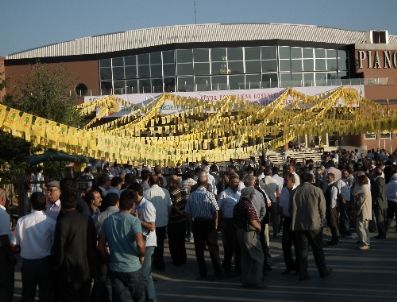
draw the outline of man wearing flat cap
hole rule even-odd
[[[60,198],[61,192],[60,187],[60,183],[61,182],[53,180],[55,181],[51,181],[46,185],[47,197],[48,203],[45,211],[46,215],[52,218],[52,219],[57,220],[57,218],[60,212],[61,208],[61,203]]]

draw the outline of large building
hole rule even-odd
[[[8,87],[16,87],[15,83],[20,82],[33,64],[38,61],[51,65],[61,65],[72,74],[74,81],[73,91],[78,95],[133,94],[192,91],[250,90],[260,88],[317,86],[364,85],[364,94],[368,98],[389,106],[397,105],[397,36],[388,34],[386,30],[376,30],[365,32],[306,25],[282,24],[199,24],[170,26],[135,30],[87,37],[41,47],[8,55],[5,61],[6,76]],[[346,144],[370,148],[396,148],[397,142],[393,147],[394,135],[389,133],[363,135],[344,142]]]

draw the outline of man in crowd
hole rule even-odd
[[[373,238],[378,239],[386,239],[386,228],[387,206],[387,201],[385,179],[381,168],[376,168],[374,172],[375,172],[375,177],[373,183],[371,187],[372,192],[372,199],[375,212],[376,222],[378,231],[378,235]]]
[[[60,185],[59,181],[50,181],[46,186],[47,195],[48,199],[48,204],[45,213],[50,217],[56,221],[59,214],[61,210],[61,205],[60,196],[61,194]]]
[[[295,232],[298,244],[297,253],[298,258],[299,278],[301,280],[309,280],[308,269],[308,245],[310,244],[312,249],[316,264],[322,278],[327,277],[332,271],[326,267],[325,258],[322,246],[322,231],[323,223],[326,217],[326,202],[322,190],[312,184],[314,180],[314,175],[310,173],[305,173],[303,179],[304,183],[296,189],[291,200],[291,231]]]
[[[94,223],[90,217],[82,214],[76,210],[78,195],[70,190],[62,193],[61,198],[62,214],[58,218],[55,231],[53,250],[53,254],[59,293],[61,302],[82,302],[88,301],[90,296],[91,282],[98,264],[96,255],[96,235]]]
[[[107,192],[107,191],[110,187],[111,183],[111,178],[108,173],[104,173],[100,175],[97,180],[97,190],[98,188],[101,193],[103,199],[106,196]]]
[[[278,205],[279,191],[279,182],[272,177],[270,168],[266,167],[263,172],[265,177],[263,178],[259,184],[260,188],[265,192],[270,199],[271,203],[271,217],[273,233],[273,238],[276,239],[277,237],[279,226],[279,209]]]
[[[145,302],[145,288],[140,259],[145,253],[145,245],[140,220],[131,214],[137,195],[133,190],[126,190],[121,195],[119,205],[120,211],[110,216],[105,220],[101,229],[98,248],[103,258],[109,258],[109,274],[112,284],[112,302],[123,302],[127,300],[126,293],[129,292],[134,302]],[[108,255],[107,246],[109,246],[110,256]]]
[[[136,193],[136,197],[134,200],[136,207],[136,211],[135,215],[138,217],[141,224],[142,232],[145,242],[145,247],[144,260],[142,264],[142,271],[143,275],[146,285],[147,301],[157,301],[156,293],[154,284],[152,276],[152,257],[157,244],[156,227],[155,223],[156,219],[156,210],[153,204],[145,198],[143,196],[143,190],[141,184],[136,183],[131,186],[131,189]]]
[[[0,188],[0,302],[13,302],[14,280],[14,267],[17,261],[13,253],[10,241],[11,232],[10,227],[11,224],[10,219],[10,215],[6,211],[6,204],[7,200],[6,191],[2,188]]]
[[[235,270],[238,274],[241,270],[240,261],[241,261],[240,252],[239,246],[237,240],[237,232],[235,224],[233,218],[233,211],[235,206],[238,202],[241,196],[241,191],[238,189],[240,180],[238,176],[234,174],[229,177],[229,186],[220,194],[218,203],[221,215],[221,223],[223,239],[224,252],[224,256],[223,267],[226,272],[230,272],[231,268],[231,262],[234,255]]]
[[[164,242],[166,235],[166,230],[168,223],[169,218],[170,208],[172,204],[169,192],[165,189],[159,186],[159,178],[155,175],[150,175],[149,181],[150,189],[144,192],[145,198],[153,204],[156,210],[156,227],[157,245],[154,250],[153,259],[153,267],[158,270],[163,271],[165,268],[164,255]]]
[[[211,258],[216,278],[222,278],[222,271],[220,262],[218,242],[217,243],[218,214],[219,208],[213,193],[207,190],[208,180],[208,175],[203,172],[198,180],[198,188],[190,194],[186,208],[186,213],[192,217],[193,221],[192,227],[193,231],[195,250],[200,277],[205,278],[207,277],[207,268],[205,262],[204,253],[205,245],[207,245]]]
[[[107,191],[106,190],[106,194],[112,193],[116,193],[116,194],[120,195],[120,191],[123,185],[123,179],[121,177],[117,176],[116,176],[111,179],[111,185]]]
[[[339,240],[338,212],[337,208],[338,204],[339,192],[335,179],[335,175],[332,173],[328,173],[327,178],[328,186],[325,193],[326,207],[326,212],[327,222],[332,234],[332,239],[326,244],[330,245],[334,245],[338,244]]]
[[[39,300],[42,302],[50,302],[53,297],[53,273],[51,257],[51,249],[53,244],[56,221],[45,214],[46,200],[45,195],[41,192],[34,192],[31,197],[32,213],[22,217],[18,221],[16,227],[16,242],[19,247],[22,260],[22,298],[24,302],[35,302],[36,292],[37,285],[39,289]]]
[[[396,232],[397,230],[397,173],[394,173],[391,178],[390,182],[388,183],[386,187],[386,191],[388,203],[388,210],[387,225],[387,229],[390,227],[394,217],[396,217]]]

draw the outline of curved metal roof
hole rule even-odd
[[[49,45],[7,55],[6,59],[23,59],[65,56],[86,55],[120,51],[172,44],[192,43],[199,42],[218,42],[270,40],[283,40],[313,42],[336,44],[352,44],[365,42],[365,32],[359,31],[354,31],[332,28],[309,25],[291,24],[200,24],[167,26],[133,30],[94,36],[80,38],[73,40]],[[393,44],[397,44],[397,36],[389,35],[389,43]]]

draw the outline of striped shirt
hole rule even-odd
[[[219,209],[217,202],[213,193],[209,191],[204,187],[200,186],[197,190],[190,194],[186,208],[184,212],[191,214],[193,219],[198,218],[210,219],[214,219],[216,213]]]

